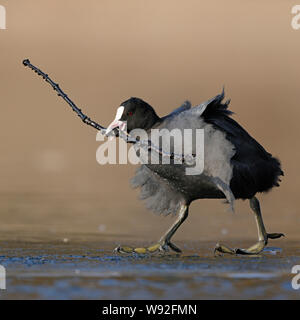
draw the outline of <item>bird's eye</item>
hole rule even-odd
[[[131,112],[130,110],[127,114],[128,116],[132,116],[133,114],[132,110]]]

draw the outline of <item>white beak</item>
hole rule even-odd
[[[107,135],[115,128],[119,127],[121,129],[119,130],[124,130],[124,129],[126,126],[126,122],[120,120],[123,114],[124,110],[124,106],[120,106],[117,110],[116,116],[114,120],[112,122],[107,128],[105,134]]]

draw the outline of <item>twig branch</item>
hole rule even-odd
[[[23,61],[24,66],[26,66],[33,70],[35,72],[40,76],[42,76],[45,81],[51,85],[53,89],[57,92],[58,96],[62,97],[70,106],[75,113],[79,116],[84,123],[91,126],[96,129],[100,131],[104,134],[106,129],[107,128],[105,128],[89,118],[89,117],[84,114],[83,113],[67,95],[63,92],[59,86],[59,84],[52,81],[50,77],[38,68],[31,64],[29,60],[27,59]]]
[[[98,130],[104,135],[107,129],[94,121],[84,114],[81,109],[77,107],[73,101],[69,98],[59,86],[58,83],[56,83],[46,74],[38,68],[30,63],[29,59],[25,59],[23,62],[24,66],[28,67],[40,76],[42,76],[45,81],[51,85],[53,89],[57,92],[58,96],[62,97],[69,105],[72,109],[80,118],[84,123]],[[182,163],[186,163],[190,165],[195,163],[194,155],[185,155],[172,153],[168,153],[163,151],[159,148],[153,145],[150,140],[145,141],[141,141],[136,139],[129,134],[125,132],[118,130],[119,137],[126,141],[128,143],[134,143],[139,147],[149,152],[153,150],[155,152],[159,155],[163,157],[167,157],[173,160],[181,161]]]

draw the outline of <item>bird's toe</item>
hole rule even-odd
[[[268,233],[267,235],[268,239],[277,239],[283,237],[284,237],[286,236],[282,233]]]
[[[134,252],[134,248],[133,248],[129,246],[123,246],[119,245],[112,251],[115,253],[132,253]]]
[[[218,253],[231,254],[236,254],[236,250],[219,243],[217,243],[214,249],[214,253],[215,257]]]

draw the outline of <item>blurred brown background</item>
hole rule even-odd
[[[158,217],[147,211],[137,197],[138,193],[130,189],[128,181],[136,168],[132,165],[100,166],[96,161],[96,131],[82,124],[65,103],[54,94],[53,90],[31,71],[23,67],[22,60],[26,58],[49,74],[89,116],[105,126],[114,118],[116,107],[124,100],[132,96],[138,96],[149,102],[160,115],[165,115],[188,99],[197,104],[219,93],[224,85],[236,119],[270,152],[281,159],[285,175],[281,187],[260,197],[266,225],[269,232],[285,232],[290,239],[299,237],[300,214],[298,208],[299,186],[299,140],[298,125],[300,113],[299,73],[300,69],[300,32],[291,28],[291,9],[295,2],[286,0],[276,1],[200,1],[92,0],[84,1],[32,0],[16,1],[0,0],[7,10],[7,30],[0,30],[1,155],[0,160],[0,234],[22,240],[26,236],[45,237],[59,234],[112,235],[117,239],[123,235],[134,235],[137,240],[156,240],[171,223],[171,218]],[[217,240],[229,238],[256,238],[255,223],[247,202],[237,201],[236,214],[230,214],[220,200],[204,200],[193,203],[189,219],[177,233],[176,240]]]

